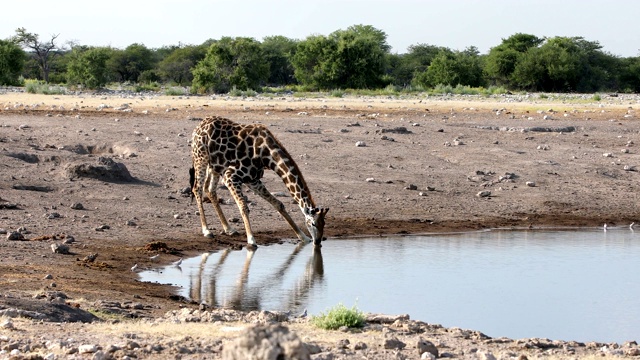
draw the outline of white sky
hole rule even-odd
[[[0,8],[3,14],[0,24],[0,38],[5,39],[15,34],[15,29],[21,27],[40,35],[40,40],[49,40],[52,34],[59,34],[58,45],[72,39],[82,45],[124,47],[134,43],[141,43],[150,48],[180,44],[200,44],[208,39],[218,39],[223,36],[244,36],[262,40],[265,36],[280,35],[295,39],[303,39],[312,34],[327,35],[334,31],[358,24],[370,25],[385,32],[393,53],[405,53],[409,45],[421,43],[442,46],[455,50],[461,50],[469,46],[476,46],[483,54],[506,38],[518,32],[532,34],[539,37],[570,36],[581,36],[590,41],[598,41],[606,52],[625,57],[640,55],[640,1],[634,0],[358,0],[240,0],[233,1],[197,0],[111,0],[98,2],[71,0],[5,0]]]

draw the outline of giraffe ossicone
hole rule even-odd
[[[204,118],[193,132],[191,145],[193,167],[190,171],[190,181],[193,195],[196,199],[200,215],[203,236],[213,238],[213,233],[208,229],[203,204],[203,200],[205,193],[210,200],[226,234],[233,234],[237,232],[229,224],[220,206],[216,192],[217,184],[221,178],[234,199],[240,211],[245,227],[248,245],[257,245],[250,224],[248,207],[241,186],[246,185],[275,208],[285,219],[301,241],[312,242],[318,246],[323,239],[326,213],[330,209],[317,207],[300,170],[293,159],[284,147],[265,125],[257,124],[240,124],[224,118],[215,116]],[[289,192],[302,211],[310,237],[301,230],[287,212],[284,204],[269,192],[261,181],[265,169],[271,169],[282,179]]]

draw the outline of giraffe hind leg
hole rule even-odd
[[[205,190],[214,208],[223,228],[223,232],[228,235],[235,235],[239,233],[234,227],[230,226],[224,214],[219,202],[217,195],[216,189],[220,176],[214,172],[209,168],[207,171],[207,179],[205,183]]]
[[[206,183],[207,177],[206,170],[204,171],[196,166],[194,170],[195,175],[194,184],[192,192],[195,197],[199,212],[201,222],[202,232],[205,237],[210,238],[214,237],[212,233],[208,228],[203,204],[204,188]]]

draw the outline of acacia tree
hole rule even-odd
[[[502,85],[512,85],[514,81],[512,77],[518,63],[530,49],[538,47],[544,40],[533,35],[521,33],[517,33],[503,40],[501,44],[490,49],[489,53],[486,58],[484,69],[486,75],[492,83]]]
[[[46,42],[40,42],[38,34],[31,33],[27,32],[25,28],[17,28],[16,33],[15,40],[24,47],[32,50],[35,59],[42,73],[43,79],[45,82],[49,82],[50,63],[53,58],[58,55],[60,50],[55,42],[59,34],[52,35],[50,40]]]
[[[369,25],[354,25],[345,30],[338,30],[326,37],[319,35],[309,36],[298,44],[295,54],[292,59],[295,70],[296,79],[301,83],[312,87],[325,89],[334,88],[377,88],[387,84],[391,81],[385,75],[390,47],[386,42],[387,34]]]
[[[78,46],[73,49],[70,55],[70,59],[67,68],[67,80],[69,84],[74,84],[81,85],[87,88],[92,89],[103,87],[108,81],[108,75],[107,62],[113,49],[102,47],[82,47]]]
[[[119,81],[124,81],[137,82],[141,74],[144,72],[152,69],[154,65],[152,51],[142,44],[135,43],[128,46],[123,50],[114,50],[108,61],[107,65],[110,71],[116,75]]]
[[[189,85],[193,80],[193,76],[192,71],[197,63],[205,57],[207,47],[203,46],[204,45],[194,46],[189,45],[176,48],[160,61],[157,66],[158,72],[162,80],[168,82],[180,85]]]
[[[269,75],[269,63],[264,58],[264,54],[259,42],[252,38],[240,37],[235,38],[225,37],[213,43],[208,50],[205,58],[196,65],[193,71],[193,82],[192,91],[199,93],[212,91],[218,93],[224,93],[229,91],[234,87],[241,90],[256,89],[266,82]]]
[[[23,69],[26,56],[24,52],[15,42],[11,41],[0,40],[0,85],[19,85],[19,78]]]
[[[265,59],[269,62],[270,66],[268,82],[270,85],[277,86],[281,86],[295,83],[294,68],[290,60],[295,52],[298,41],[282,36],[268,36],[263,39],[261,46],[265,55]]]

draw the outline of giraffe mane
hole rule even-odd
[[[289,160],[290,162],[290,167],[295,168],[299,177],[299,181],[303,188],[306,192],[309,200],[313,207],[317,207],[315,202],[305,179],[300,169],[294,159],[289,153],[277,137],[272,134],[266,126],[262,126],[271,136],[274,141],[278,147]]]

